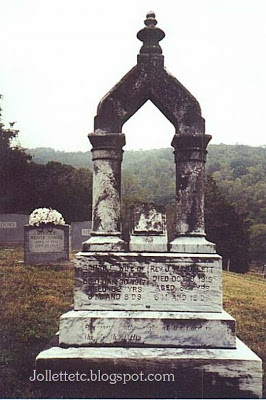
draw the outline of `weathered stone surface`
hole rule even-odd
[[[194,235],[201,236],[205,236],[204,213],[204,166],[206,159],[206,147],[211,138],[210,134],[201,137],[196,136],[176,134],[171,142],[174,149],[176,168],[176,236],[189,236]]]
[[[39,264],[50,262],[54,262],[66,260],[69,260],[70,252],[70,225],[62,225],[38,227],[34,226],[27,225],[24,229],[25,240],[24,241],[24,260],[26,263]]]
[[[93,230],[96,236],[102,230],[112,232],[120,231],[119,223],[120,219],[120,178],[121,162],[110,160],[114,152],[119,152],[124,144],[116,140],[122,133],[122,126],[148,99],[155,105],[175,127],[176,133],[174,137],[173,145],[177,154],[175,144],[184,138],[182,151],[186,149],[186,156],[190,158],[188,167],[177,163],[177,195],[182,193],[182,200],[177,199],[181,207],[182,219],[181,223],[186,225],[185,233],[196,232],[200,234],[204,233],[203,207],[203,188],[204,160],[206,149],[210,136],[205,135],[205,122],[201,115],[201,110],[198,102],[187,89],[164,68],[164,58],[159,43],[164,37],[163,31],[154,25],[148,25],[136,35],[144,43],[137,58],[137,65],[133,68],[110,90],[99,103],[94,123],[94,133],[90,134],[89,138],[93,146],[93,152],[104,149],[106,155],[94,159],[93,192],[95,198],[93,208]],[[142,244],[143,251],[152,251],[145,241],[137,240],[136,246],[133,237],[130,244],[130,250],[135,251]],[[90,241],[83,247],[83,251],[98,251]],[[183,173],[185,173],[186,187],[185,191],[181,186],[179,176],[183,179]],[[155,18],[146,18],[145,24],[155,23]],[[162,251],[162,242],[159,249],[153,251]],[[108,225],[108,229],[103,229],[103,225]],[[188,209],[185,215],[185,205]],[[117,246],[113,250],[118,251]],[[109,246],[106,251],[111,250]],[[105,251],[103,246],[101,251]],[[111,185],[108,179],[112,181]],[[177,227],[177,235],[179,231]]]
[[[132,220],[132,234],[139,235],[148,234],[146,233],[153,234],[161,234],[165,233],[166,229],[166,223],[165,208],[161,206],[158,206],[151,202],[149,203],[141,203],[131,206]]]
[[[205,348],[235,348],[235,321],[230,315],[225,312],[219,313],[192,313],[132,311],[70,311],[60,317],[60,326],[59,341],[60,345],[75,346],[111,345],[114,346],[151,346]]]
[[[212,398],[224,399],[239,398],[262,398],[262,375],[261,360],[237,338],[236,349],[198,349],[176,348],[143,348],[106,347],[66,348],[53,347],[40,353],[37,357],[37,373],[42,373],[49,378],[49,372],[56,373],[63,371],[70,373],[86,373],[86,381],[55,382],[51,379],[41,383],[43,389],[53,394],[53,397],[60,397],[64,392],[68,397],[105,398]],[[127,385],[122,381],[110,385],[110,380],[118,376],[113,374],[129,374],[133,379],[128,378]],[[90,379],[93,373],[99,376],[109,377],[109,381],[103,379]],[[156,376],[158,380],[148,381],[148,374],[151,379]],[[159,377],[164,374],[174,374],[172,375],[164,375],[165,379]]]
[[[182,236],[174,239],[170,244],[170,250],[171,252],[182,253],[191,253],[198,254],[196,253],[205,254],[215,254],[216,252],[216,245],[213,243],[206,240],[204,236],[192,236],[190,237],[186,236]]]
[[[125,249],[126,245],[126,244],[120,237],[120,235],[107,235],[109,234],[103,235],[99,235],[99,234],[94,236],[94,235],[90,237],[87,241],[83,242],[83,251],[85,252],[90,251],[92,248],[94,252],[119,252]]]
[[[121,226],[120,213],[121,171],[121,164],[123,151],[122,148],[125,143],[125,138],[124,134],[120,133],[110,135],[110,134],[102,132],[88,134],[92,145],[93,177],[93,198],[92,221],[92,228],[91,237],[83,243],[83,251],[124,251],[127,244],[121,239],[120,224]]]
[[[0,243],[23,243],[24,241],[24,226],[28,223],[29,219],[29,215],[19,214],[0,214]]]
[[[132,226],[129,244],[129,250],[135,252],[167,252],[167,239],[166,220],[165,207],[156,205],[151,202],[149,203],[140,203],[131,207],[131,212]]]
[[[129,250],[133,252],[154,252],[163,253],[167,252],[167,236],[165,235],[131,235],[129,245]]]
[[[222,270],[221,257],[217,255],[191,254],[158,253],[78,253],[76,259],[75,274],[76,278],[74,298],[74,310],[139,310],[162,311],[189,311],[222,312],[221,274]]]

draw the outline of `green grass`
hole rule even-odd
[[[263,328],[265,324],[266,310],[266,298],[265,294],[266,280],[255,275],[231,273],[224,271],[223,274],[223,279],[224,309],[232,315],[237,320],[237,336],[262,358],[266,361],[265,331]]]
[[[30,266],[23,263],[23,250],[19,247],[6,249],[0,248],[0,279],[1,283],[0,306],[1,319],[0,334],[0,375],[0,397],[13,398],[29,398],[40,397],[33,390],[28,379],[32,372],[36,355],[47,345],[58,329],[59,316],[69,308],[73,301],[73,268],[69,263],[52,266]]]
[[[29,378],[34,368],[35,357],[47,344],[51,340],[58,329],[59,318],[61,314],[68,310],[73,301],[73,286],[74,280],[72,263],[63,263],[52,266],[31,266],[23,263],[23,251],[21,247],[14,247],[5,248],[1,246],[0,251],[0,282],[1,286],[0,301],[1,324],[0,329],[0,398],[37,398],[42,397],[40,393],[36,392],[30,384]],[[236,274],[224,271],[223,281],[224,301],[224,307],[237,321],[237,334],[249,347],[265,360],[266,356],[265,341],[263,335],[263,323],[265,319],[265,280],[257,276]]]

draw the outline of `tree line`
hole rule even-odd
[[[86,168],[78,168],[55,161],[50,161],[45,164],[39,164],[33,161],[31,155],[26,152],[18,143],[18,131],[10,128],[6,129],[0,120],[0,180],[1,184],[0,203],[0,213],[13,213],[30,214],[35,208],[44,207],[51,207],[61,212],[67,222],[87,220],[91,220],[92,182],[92,172]]]

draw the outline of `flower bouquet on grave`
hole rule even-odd
[[[54,225],[65,225],[65,222],[63,217],[61,213],[53,209],[49,208],[38,208],[33,211],[30,215],[29,220],[29,225],[39,227],[41,231],[42,231],[45,226],[49,232],[52,232],[53,230]]]

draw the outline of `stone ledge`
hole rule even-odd
[[[182,252],[184,253],[164,252],[159,253],[153,252],[129,252],[123,251],[117,252],[89,251],[81,251],[75,254],[77,258],[82,257],[89,257],[93,256],[102,257],[110,256],[117,257],[130,257],[128,258],[141,257],[146,258],[151,257],[155,259],[164,259],[165,257],[170,260],[175,259],[181,260],[183,259],[189,262],[195,260],[203,260],[209,262],[213,260],[221,260],[221,256],[217,254],[205,253],[188,253]]]
[[[60,345],[69,346],[126,346],[131,347],[142,346],[157,347],[164,346],[200,348],[235,348],[235,320],[227,312],[217,313],[161,312],[143,311],[69,311],[60,317],[60,330],[59,341]]]
[[[170,250],[171,252],[182,253],[200,253],[215,254],[216,252],[216,246],[214,243],[207,241],[205,237],[204,236],[200,237],[194,236],[189,237],[186,236],[182,237],[178,237],[173,240],[170,244]]]

